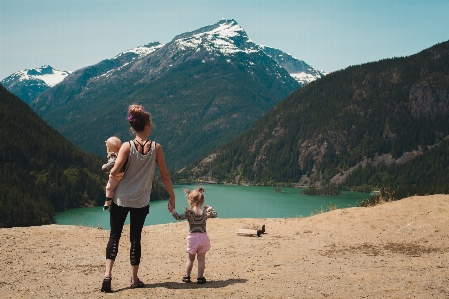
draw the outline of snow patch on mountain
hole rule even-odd
[[[158,50],[165,45],[158,42],[154,42],[146,45],[142,45],[136,48],[131,49],[120,53],[111,59],[109,60],[116,60],[120,61],[121,65],[115,68],[113,68],[102,74],[97,76],[93,78],[106,78],[112,76],[115,72],[119,71],[130,64],[136,59],[140,59],[149,55]]]
[[[301,72],[299,73],[292,73],[290,74],[296,81],[302,85],[304,85],[309,84],[309,83],[321,78],[323,76],[311,74],[309,73]]]
[[[136,57],[132,58],[134,59],[138,59],[146,56],[163,47],[165,45],[163,44],[156,43],[158,42],[146,45],[142,45],[136,48],[125,51],[119,54],[112,58],[113,59],[121,58],[120,57],[129,53],[136,54]]]
[[[277,49],[266,46],[260,45],[258,46],[269,56],[273,59],[281,66],[288,71],[291,77],[292,77],[299,83],[303,86],[322,77],[327,74],[312,67],[303,61],[295,58],[289,54]]]

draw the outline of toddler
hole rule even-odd
[[[204,187],[200,187],[192,191],[184,190],[187,196],[190,209],[184,208],[186,212],[179,214],[174,210],[172,205],[169,202],[169,209],[173,216],[177,220],[182,220],[187,219],[189,224],[189,233],[187,239],[187,246],[188,258],[186,264],[186,275],[182,278],[182,282],[191,283],[190,276],[193,266],[194,261],[196,256],[198,260],[198,269],[197,284],[203,284],[207,282],[204,276],[205,262],[205,257],[206,253],[211,247],[209,238],[206,231],[206,220],[209,218],[216,218],[217,214],[212,207],[205,205],[204,208],[201,208],[204,203]]]
[[[102,171],[110,171],[113,167],[119,151],[122,144],[120,139],[118,137],[112,136],[105,141],[107,150],[107,154],[108,162],[102,166]],[[114,192],[113,192],[122,178],[124,174],[125,168],[127,163],[126,162],[120,170],[120,172],[117,176],[113,176],[109,173],[109,178],[106,187],[106,200],[102,210],[106,210],[111,206],[111,202]]]

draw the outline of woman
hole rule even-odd
[[[130,212],[130,259],[132,276],[131,277],[131,287],[143,287],[144,283],[137,277],[141,255],[141,234],[146,216],[149,212],[149,204],[155,165],[157,164],[160,172],[161,178],[170,196],[168,205],[175,207],[175,197],[170,176],[167,170],[162,145],[148,139],[152,128],[152,122],[150,113],[146,112],[141,105],[133,104],[128,107],[128,120],[132,130],[135,134],[135,139],[125,143],[120,148],[114,167],[110,171],[110,175],[118,175],[120,170],[126,161],[128,161],[124,175],[114,192],[110,210],[110,236],[106,250],[106,268],[101,290],[103,292],[111,292],[112,269],[118,252],[119,242],[126,217]]]

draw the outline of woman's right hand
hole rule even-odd
[[[124,143],[123,143],[121,147],[117,156],[117,158],[114,165],[110,171],[110,174],[114,176],[118,175],[120,172],[120,170],[126,161],[129,155],[130,151],[130,146],[128,142]]]

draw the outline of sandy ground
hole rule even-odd
[[[305,218],[265,219],[209,219],[208,232],[212,242],[212,250],[207,254],[205,276],[209,281],[203,285],[181,283],[186,260],[185,239],[187,233],[187,223],[183,222],[145,227],[143,235],[143,254],[139,276],[146,284],[145,288],[131,289],[128,284],[130,279],[128,225],[125,229],[113,273],[112,287],[114,292],[109,294],[99,292],[104,271],[105,247],[108,237],[108,230],[74,226],[51,225],[38,227],[0,229],[0,298],[402,298],[449,298],[449,194],[409,198],[368,208],[345,208]],[[249,237],[237,236],[236,232],[245,224],[265,224],[267,232],[260,237]],[[191,278],[196,281],[196,262]]]

